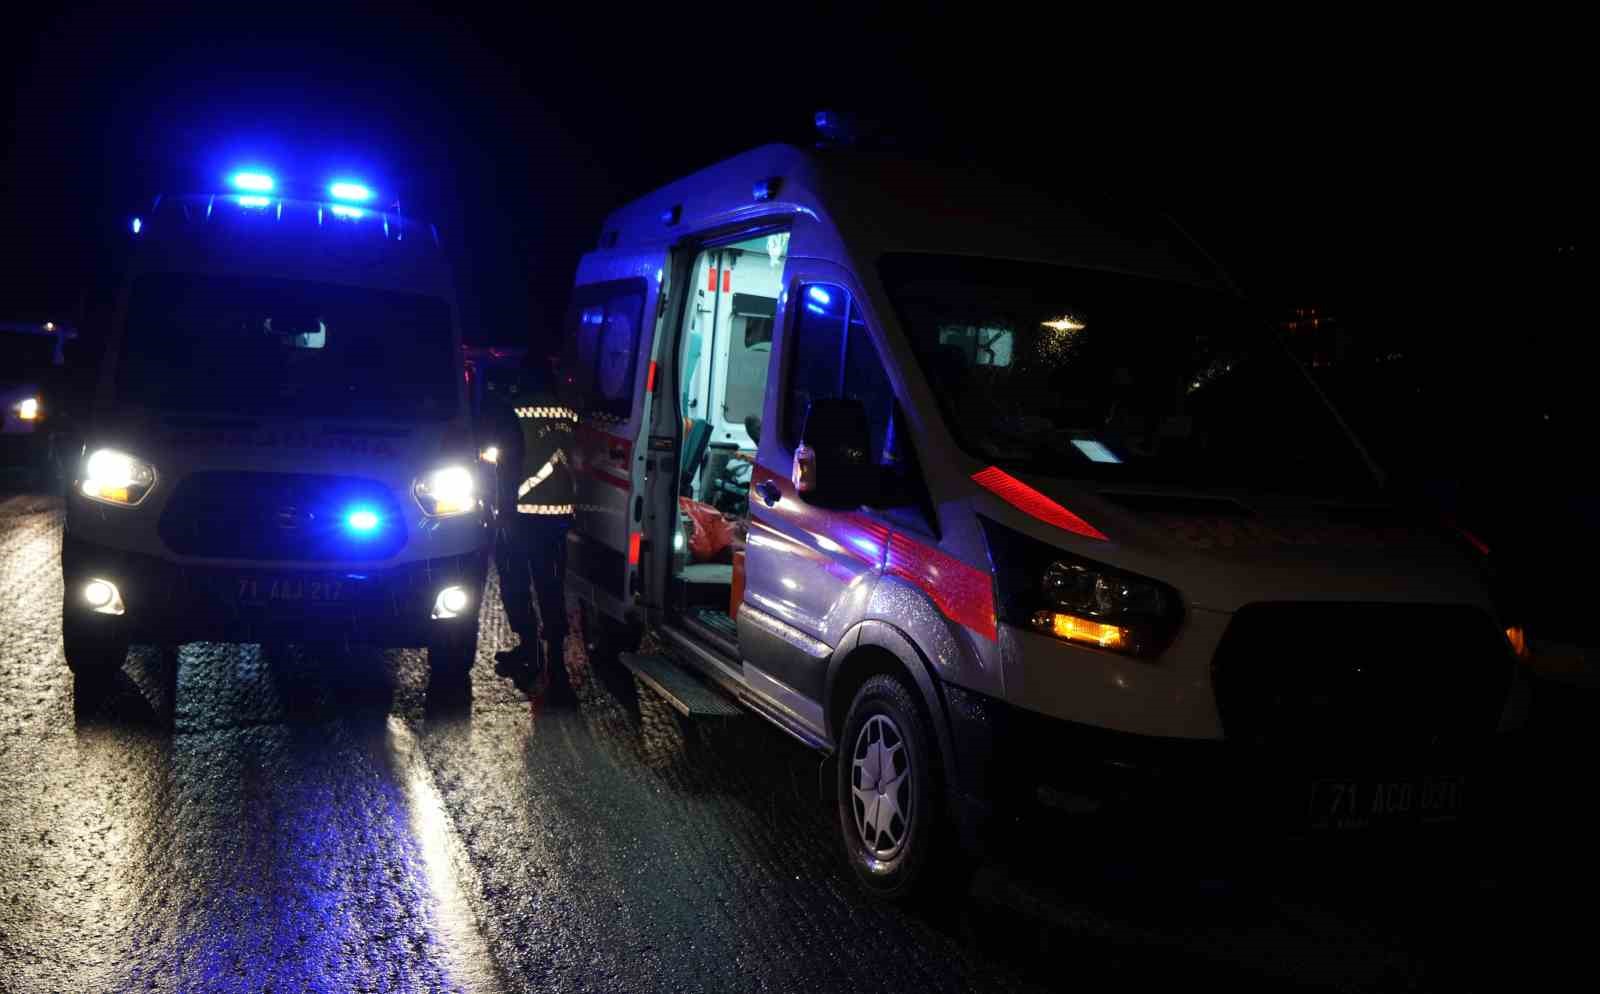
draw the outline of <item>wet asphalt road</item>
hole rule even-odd
[[[1459,990],[1551,985],[1584,958],[1592,932],[1593,834],[1574,819],[1539,815],[1521,833],[1494,836],[1471,849],[1331,864],[1316,852],[1264,857],[1245,869],[1188,854],[1178,820],[1156,850],[1105,839],[1044,840],[979,873],[970,894],[943,907],[912,913],[874,903],[858,893],[834,847],[830,809],[817,799],[818,758],[751,717],[689,725],[625,673],[591,669],[576,638],[567,647],[577,706],[531,701],[494,675],[489,657],[508,637],[493,601],[483,612],[478,662],[465,694],[430,688],[424,654],[249,646],[138,647],[111,686],[76,689],[59,650],[59,500],[0,493],[0,991],[880,991],[1021,990],[1206,983],[1237,989]],[[1574,762],[1542,785],[1592,792],[1586,763]]]

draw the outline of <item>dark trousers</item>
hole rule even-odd
[[[568,630],[564,591],[565,564],[569,519],[564,516],[527,515],[513,512],[502,516],[496,559],[502,600],[509,624],[525,643],[531,644],[538,634],[541,621],[543,638],[553,646],[558,656]],[[538,608],[538,619],[531,608],[536,598]]]

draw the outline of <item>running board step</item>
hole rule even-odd
[[[629,653],[620,653],[620,660],[638,679],[658,694],[670,705],[687,717],[729,717],[741,714],[741,708],[723,693],[707,685],[664,656]]]

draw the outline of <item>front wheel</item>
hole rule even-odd
[[[477,646],[476,624],[469,625],[463,624],[435,634],[430,639],[428,646],[428,660],[433,681],[437,684],[446,685],[468,682],[471,668],[475,659]]]
[[[128,642],[91,629],[69,616],[63,619],[63,653],[68,667],[78,679],[91,680],[107,678],[120,669],[126,659],[129,648]]]
[[[875,896],[893,900],[909,898],[925,890],[938,871],[933,862],[951,834],[944,801],[943,778],[933,732],[907,685],[893,675],[874,675],[856,692],[839,740],[837,801],[839,822],[847,860],[860,883]]]

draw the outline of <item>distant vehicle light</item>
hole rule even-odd
[[[351,220],[356,220],[364,217],[365,213],[364,209],[341,204],[331,205],[330,210],[335,217]]]
[[[132,217],[130,224],[132,234],[137,235],[141,233],[142,227],[142,219],[138,217]]]
[[[480,458],[485,462],[493,464],[498,462],[499,451],[497,446],[490,445],[481,451]]]
[[[371,189],[361,183],[349,181],[340,181],[332,184],[329,189],[331,196],[339,200],[359,202],[365,202],[371,199],[373,195]]]
[[[252,208],[264,208],[269,206],[272,202],[270,198],[264,196],[254,195],[242,195],[238,197],[238,202],[241,207]]]
[[[231,179],[232,185],[239,189],[260,193],[271,192],[275,187],[275,182],[272,176],[258,172],[240,172],[234,174]]]
[[[351,511],[346,517],[345,522],[350,529],[358,533],[369,533],[377,529],[380,522],[379,517],[373,510],[362,508]]]
[[[40,407],[38,398],[30,397],[21,401],[17,406],[18,417],[24,421],[33,421],[39,417]]]

